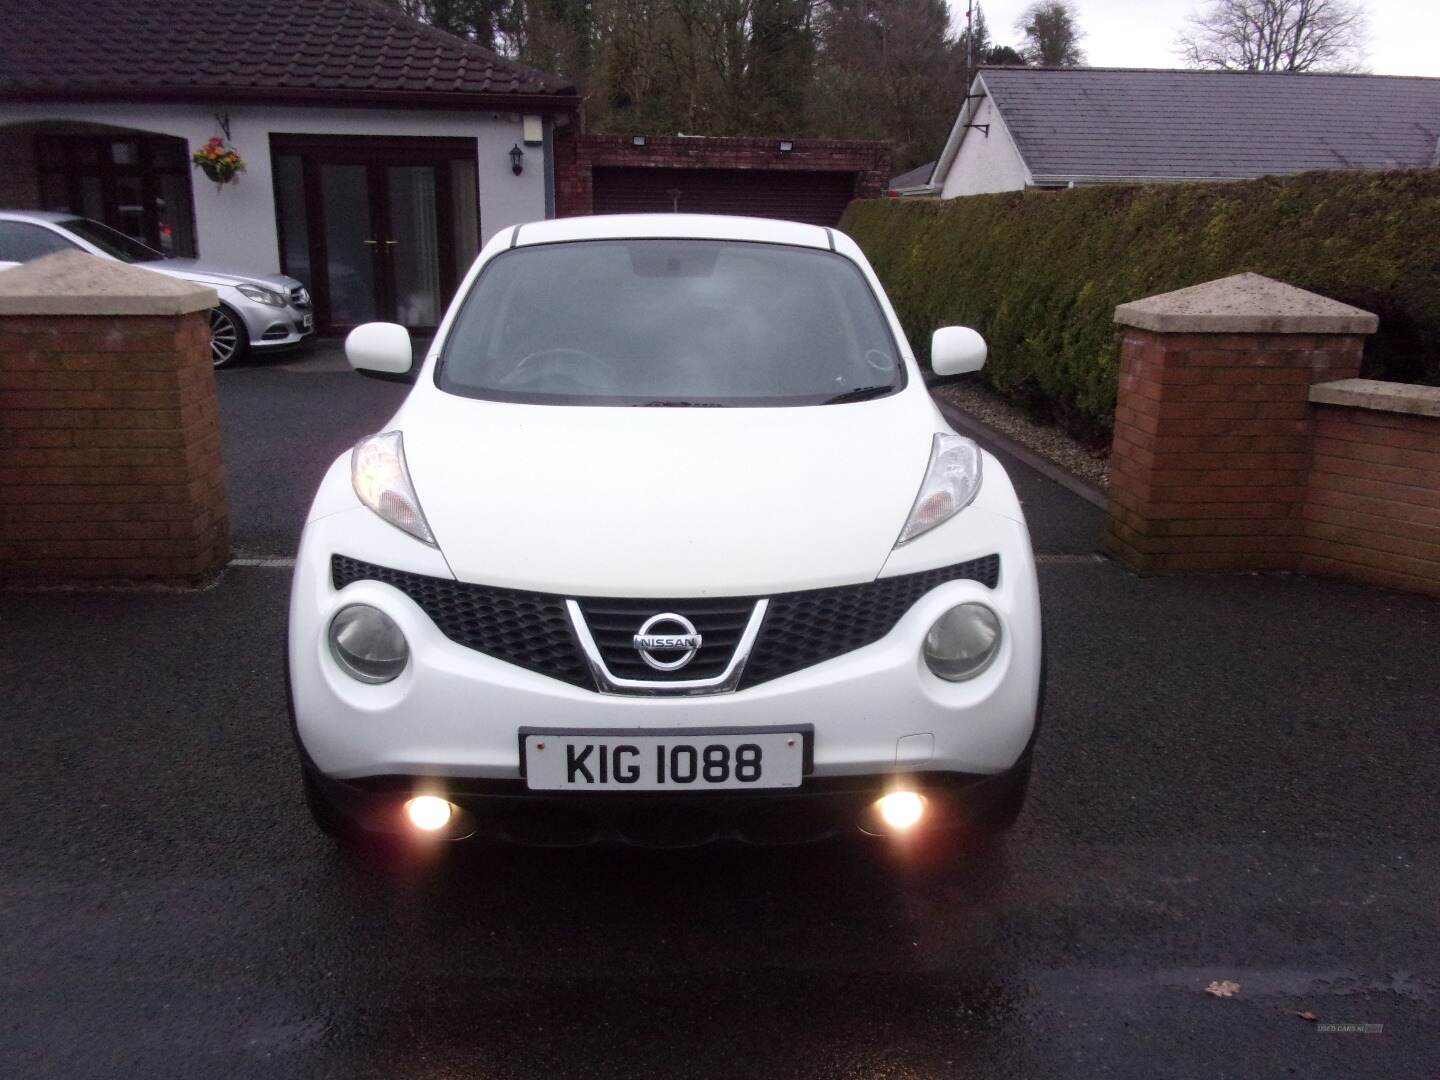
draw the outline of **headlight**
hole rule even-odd
[[[408,645],[398,625],[385,613],[369,605],[355,604],[342,609],[331,620],[328,636],[331,652],[336,661],[347,674],[362,682],[374,684],[389,682],[402,672],[408,660]]]
[[[928,667],[937,676],[948,681],[960,681],[974,677],[986,668],[998,651],[1002,634],[1000,621],[991,609],[980,603],[965,603],[950,609],[933,624],[924,639],[923,654]]]
[[[286,299],[274,291],[252,284],[241,284],[236,286],[237,291],[246,297],[256,302],[273,307],[283,307],[286,303]]]
[[[949,434],[934,434],[931,455],[922,484],[908,518],[896,542],[897,547],[947,521],[972,501],[981,485],[981,453],[977,444],[968,438]]]
[[[383,519],[431,546],[435,546],[435,540],[423,514],[408,473],[404,455],[402,435],[396,431],[371,436],[357,444],[352,453],[352,485],[359,500]]]

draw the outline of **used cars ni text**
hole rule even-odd
[[[372,323],[351,331],[346,352],[358,371],[415,383],[391,422],[332,463],[311,508],[298,555],[289,614],[288,687],[309,805],[319,825],[342,838],[388,833],[543,843],[789,841],[846,832],[915,836],[932,829],[1000,830],[1020,812],[1041,703],[1042,637],[1034,558],[1017,494],[997,460],[949,428],[931,400],[896,315],[857,244],[833,229],[783,222],[673,214],[562,219],[505,229],[484,247],[424,356],[416,362],[404,327]],[[951,326],[934,332],[930,362],[941,375],[979,369],[986,347],[974,330]]]

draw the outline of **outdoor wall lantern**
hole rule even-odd
[[[521,174],[523,170],[523,152],[517,142],[512,148],[508,155],[510,159],[512,171],[517,176]]]

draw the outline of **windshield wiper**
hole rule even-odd
[[[701,402],[682,400],[657,399],[638,403],[633,407],[722,407],[719,402]]]
[[[858,387],[839,393],[824,400],[822,404],[832,404],[863,400],[884,395],[896,389],[895,384],[884,384]]]

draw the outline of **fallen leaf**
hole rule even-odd
[[[1237,995],[1240,989],[1240,984],[1231,980],[1223,980],[1219,981],[1211,981],[1204,991],[1216,997],[1231,997]]]

